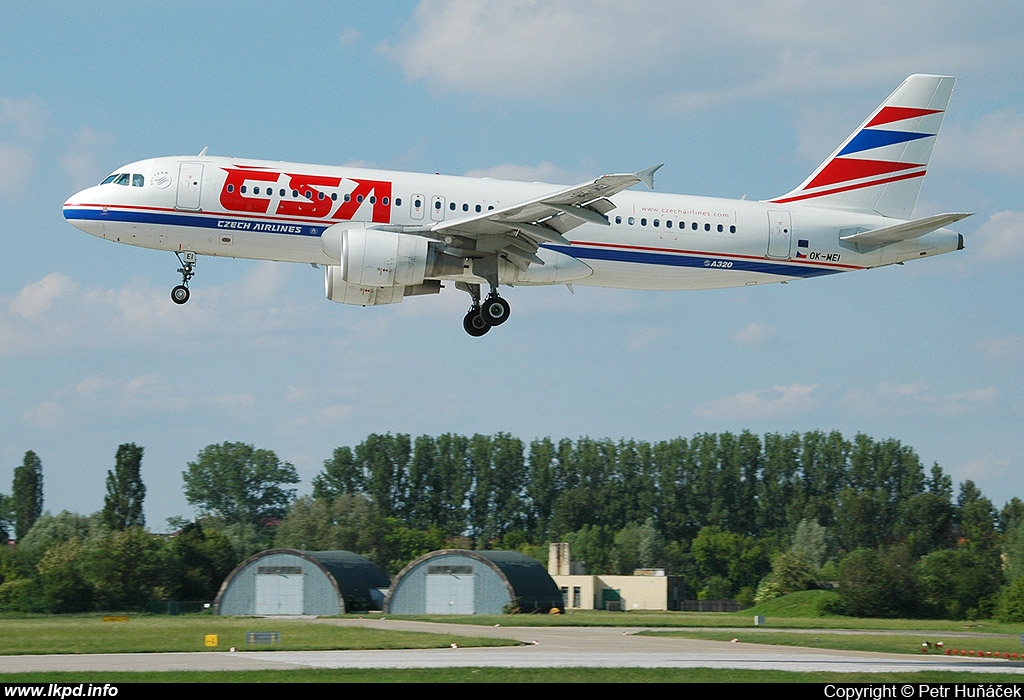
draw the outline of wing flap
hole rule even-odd
[[[636,173],[603,175],[591,181],[557,191],[540,197],[476,215],[437,223],[430,230],[435,235],[452,235],[475,242],[478,251],[513,255],[523,262],[536,264],[536,249],[547,241],[570,246],[570,242],[563,234],[585,223],[608,226],[605,214],[615,207],[608,198],[641,182],[653,187],[655,173],[662,165],[656,165]]]

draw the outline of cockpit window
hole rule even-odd
[[[144,175],[140,174],[124,173],[116,173],[108,176],[99,184],[115,184],[124,186],[143,187],[145,183]]]

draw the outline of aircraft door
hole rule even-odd
[[[176,208],[180,209],[198,211],[201,206],[201,192],[204,163],[188,162],[181,162],[179,166],[177,185]]]
[[[791,258],[792,228],[791,213],[784,211],[768,211],[769,220],[767,258],[786,259]]]
[[[410,200],[410,207],[411,205],[410,214],[411,218],[415,220],[422,220],[424,215],[424,210],[426,206],[425,197],[420,194],[413,194]]]
[[[432,197],[431,204],[431,218],[435,221],[443,221],[445,214],[444,208],[445,206],[445,200],[444,196],[436,195]]]

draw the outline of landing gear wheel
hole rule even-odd
[[[182,283],[171,290],[171,298],[173,302],[180,305],[186,303],[190,297],[190,292],[188,288],[188,283],[195,275],[194,269],[198,255],[193,251],[175,251],[175,254],[178,259],[181,266],[177,271],[182,275]]]
[[[173,288],[171,292],[171,300],[180,305],[186,303],[190,297],[190,291],[185,285],[178,285]]]
[[[497,326],[502,324],[508,319],[510,311],[510,305],[506,300],[494,294],[488,297],[481,307],[480,314],[490,326]]]
[[[464,318],[463,324],[466,332],[473,337],[479,337],[484,335],[490,330],[491,326],[481,314],[479,308],[474,308],[469,311]]]

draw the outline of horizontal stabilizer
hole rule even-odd
[[[861,245],[884,245],[901,241],[917,238],[931,232],[972,215],[971,213],[945,213],[921,219],[906,222],[878,229],[856,233],[840,237],[840,240]]]

